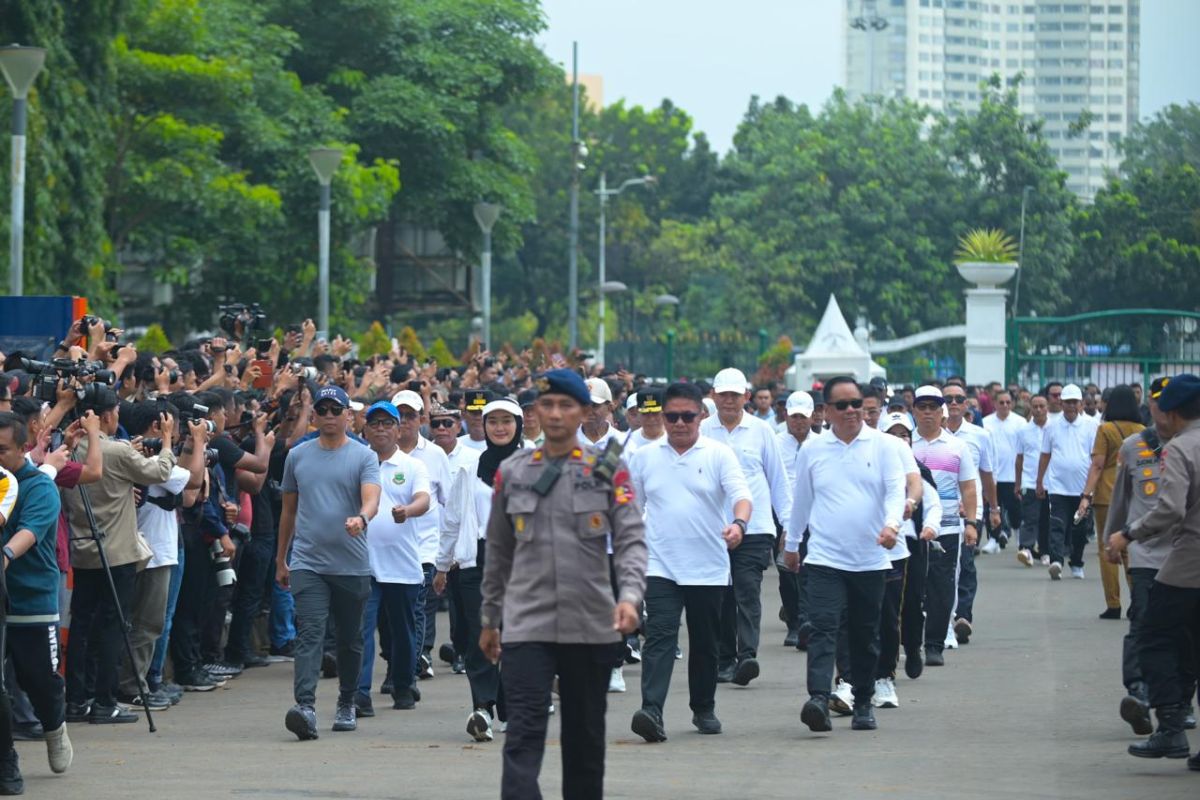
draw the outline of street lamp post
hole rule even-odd
[[[491,259],[492,255],[491,238],[492,230],[502,211],[502,206],[494,203],[479,202],[474,205],[474,215],[483,236],[483,244],[481,258],[482,330],[483,345],[485,350],[491,350]]]
[[[667,330],[666,355],[665,371],[668,382],[674,379],[674,351],[676,332],[673,327]],[[680,305],[680,301],[678,297],[669,293],[665,293],[654,297],[654,305],[657,307],[663,307],[668,306],[676,308]]]
[[[329,280],[331,181],[341,161],[342,150],[334,148],[316,148],[309,151],[309,160],[320,182],[320,201],[318,214],[319,232],[319,286],[318,335],[329,337]]]
[[[0,68],[14,96],[13,117],[12,121],[10,267],[10,293],[14,296],[23,296],[23,243],[27,99],[28,91],[43,66],[46,52],[43,48],[14,45],[0,47]]]
[[[1021,273],[1025,265],[1023,256],[1025,237],[1026,212],[1028,197],[1034,187],[1026,184],[1023,188],[1022,194],[1018,254],[1018,268],[1014,290],[1012,313],[1013,318],[1018,317],[1018,307]]]
[[[608,199],[621,194],[624,190],[633,186],[643,185],[649,187],[655,184],[656,178],[651,175],[626,180],[615,189],[607,189],[606,174],[601,172],[599,187],[596,193],[599,198],[599,235],[598,274],[601,291],[599,295],[599,312],[596,359],[598,364],[605,365],[605,347],[606,343],[605,328],[606,304],[604,287],[606,283],[606,210]]]

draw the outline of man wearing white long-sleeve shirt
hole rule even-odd
[[[797,468],[798,476],[785,546],[787,567],[799,568],[798,548],[805,528],[810,532],[805,564],[810,605],[807,682],[810,698],[802,710],[801,720],[815,732],[832,730],[828,710],[839,628],[845,611],[850,649],[850,668],[854,702],[852,729],[873,730],[876,726],[871,704],[876,664],[879,656],[878,632],[886,574],[890,566],[887,551],[895,546],[905,511],[905,473],[896,450],[882,439],[884,435],[863,424],[861,391],[851,377],[835,377],[824,388],[831,433],[802,447]]]
[[[631,729],[649,742],[666,741],[662,715],[675,658],[681,612],[686,610],[689,640],[688,673],[692,722],[702,734],[721,733],[721,724],[714,714],[721,604],[730,579],[729,551],[741,544],[752,512],[752,496],[736,456],[727,446],[700,435],[701,391],[693,384],[676,383],[666,389],[663,413],[668,435],[635,451],[629,462],[635,496],[643,498],[649,559],[647,568],[645,642],[642,652],[642,707],[633,717]]]
[[[754,510],[741,544],[729,553],[733,581],[723,604],[721,623],[721,665],[717,681],[745,686],[761,673],[757,658],[762,611],[761,592],[763,573],[773,560],[775,528],[772,510],[780,520],[788,519],[791,512],[791,491],[775,434],[769,424],[744,411],[748,397],[745,375],[738,369],[723,369],[715,376],[713,388],[718,414],[701,422],[700,434],[729,446],[737,456],[753,499]]]

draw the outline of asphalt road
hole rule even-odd
[[[609,696],[606,790],[609,798],[954,798],[1200,798],[1200,773],[1189,772],[1181,760],[1140,761],[1124,753],[1133,736],[1116,713],[1121,695],[1119,646],[1127,623],[1096,619],[1103,606],[1093,548],[1089,548],[1087,580],[1050,582],[1043,569],[1018,566],[1011,550],[979,559],[981,587],[977,604],[976,634],[969,645],[947,652],[947,667],[927,670],[919,680],[898,679],[901,708],[877,711],[878,732],[851,732],[848,718],[836,718],[832,734],[813,735],[798,720],[803,697],[805,655],[782,645],[775,575],[767,574],[761,678],[746,688],[719,686],[716,712],[725,725],[723,736],[699,736],[690,726],[684,662],[678,662],[665,715],[669,742],[649,746],[629,731],[629,718],[639,706],[639,667],[626,667],[628,693]],[[424,698],[415,712],[392,711],[387,698],[377,697],[377,717],[361,721],[357,733],[330,733],[336,686],[324,679],[319,688],[320,740],[301,743],[283,729],[283,715],[291,703],[291,664],[252,670],[212,694],[188,694],[179,706],[157,715],[158,733],[148,734],[144,725],[71,725],[76,760],[68,775],[52,776],[41,743],[18,742],[28,797],[178,800],[219,797],[344,798],[482,798],[498,796],[501,741],[476,745],[464,731],[470,700],[466,680],[439,664],[436,678],[420,683]],[[561,772],[555,719],[542,778],[546,797],[559,797]],[[444,614],[439,620],[439,635],[446,633]]]

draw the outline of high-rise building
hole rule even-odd
[[[1043,120],[1048,143],[1068,177],[1069,189],[1089,200],[1121,162],[1116,144],[1139,118],[1140,0],[1113,2],[986,2],[982,0],[845,0],[845,87],[851,98],[872,95],[906,97],[947,113],[970,113],[979,109],[980,83],[996,72],[1009,82],[1018,72],[1025,75],[1019,91],[1020,110],[1027,118]],[[1071,129],[1089,111],[1091,124],[1076,136]]]

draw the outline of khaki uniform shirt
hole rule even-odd
[[[1157,501],[1150,511],[1132,524],[1126,533],[1132,541],[1142,541],[1157,536],[1167,536],[1171,542],[1171,548],[1155,579],[1164,584],[1181,588],[1200,588],[1200,419],[1191,422],[1165,445],[1162,455],[1162,478],[1157,493]]]
[[[597,456],[595,448],[580,445],[562,463],[562,473],[546,496],[539,496],[532,488],[551,462],[542,449],[520,451],[502,463],[494,485],[494,498],[486,535],[486,555],[482,587],[481,623],[485,627],[502,627],[503,642],[546,642],[608,645],[621,639],[613,627],[614,600],[606,542],[611,537],[618,598],[639,608],[643,598],[648,555],[641,509],[634,496],[627,467],[622,463],[611,485],[592,475]]]
[[[143,561],[145,556],[139,553],[137,520],[133,489],[135,485],[147,486],[167,481],[176,462],[175,454],[168,448],[155,457],[145,457],[133,449],[128,442],[101,436],[103,459],[103,477],[99,482],[79,487],[88,493],[99,530],[105,533],[104,546],[110,567]],[[62,491],[64,508],[67,512],[71,535],[71,563],[74,568],[99,569],[101,564],[95,543],[78,537],[89,537],[91,533],[79,490]],[[86,462],[87,443],[85,439],[75,451],[74,460]]]

